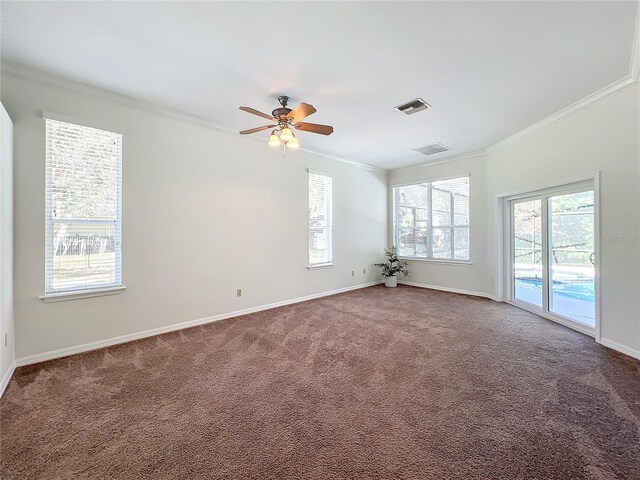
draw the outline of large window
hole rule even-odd
[[[397,187],[393,188],[394,222],[393,230],[394,242],[398,249],[398,254],[402,257],[458,261],[469,261],[469,176],[455,178]]]
[[[332,259],[332,178],[328,175],[310,170],[308,174],[309,218],[309,240],[308,247],[309,267],[326,266],[331,265]]]
[[[46,237],[45,260],[45,294],[74,293],[121,286],[121,188],[122,138],[121,134],[60,121],[50,117],[46,121]]]

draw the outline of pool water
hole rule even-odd
[[[580,279],[575,279],[553,282],[549,310],[555,313],[589,326],[595,327],[595,292],[593,279],[584,278]],[[542,306],[542,282],[541,278],[522,277],[515,280],[515,298],[535,305]]]
[[[588,301],[595,302],[595,292],[593,280],[586,280],[584,281],[576,281],[572,282],[556,281],[553,282],[553,292],[560,295]],[[538,278],[520,278],[516,281],[523,284],[529,284],[542,289],[542,279]]]

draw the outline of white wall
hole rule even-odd
[[[571,179],[600,171],[601,299],[601,331],[603,343],[636,356],[640,356],[640,218],[639,214],[640,198],[640,89],[636,83],[613,95],[573,112],[557,121],[476,157],[452,161],[431,166],[406,168],[390,172],[390,184],[432,179],[471,172],[471,258],[475,265],[469,267],[412,262],[413,282],[497,295],[497,195],[525,189],[534,190],[549,184]]]
[[[438,180],[470,174],[470,265],[464,264],[449,264],[424,261],[410,261],[411,276],[407,281],[415,283],[480,294],[490,294],[491,290],[487,284],[486,241],[486,160],[484,154],[458,160],[426,166],[409,167],[390,171],[389,182],[391,186],[415,182]],[[405,280],[400,276],[400,282]],[[390,225],[393,220],[389,218]],[[393,242],[391,237],[389,243]]]
[[[387,239],[387,172],[358,166],[302,152],[293,152],[285,158],[265,144],[239,135],[203,127],[195,123],[130,106],[124,99],[92,89],[67,88],[4,74],[1,98],[14,121],[15,149],[15,286],[16,357],[20,358],[119,336],[378,280],[378,274],[370,265],[379,260]],[[45,131],[40,109],[123,129],[123,280],[127,287],[123,294],[47,304],[37,298],[44,290]],[[334,268],[307,271],[307,167],[333,174],[334,206]],[[243,297],[236,297],[236,288],[243,288]]]
[[[3,105],[0,103],[0,396],[8,382],[13,371],[15,357],[14,352],[14,323],[13,300],[13,125]]]
[[[640,151],[639,90],[637,82],[629,88],[577,111],[548,126],[488,154],[487,179],[488,225],[492,227],[496,206],[496,195],[524,188],[535,189],[548,183],[561,181],[600,171],[600,225],[601,333],[603,343],[612,342],[640,353],[640,225],[638,212],[640,204]],[[496,228],[488,228],[488,245],[496,245]],[[487,252],[490,266],[496,264],[496,248],[490,248]],[[496,280],[493,274],[488,281]]]

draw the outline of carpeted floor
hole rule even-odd
[[[511,306],[482,299],[403,286],[394,290],[379,286],[284,307],[19,369],[1,401],[1,479],[101,478],[202,479],[634,479],[640,478],[640,362],[595,344],[592,339]]]

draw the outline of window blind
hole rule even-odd
[[[45,294],[83,291],[121,286],[121,199],[122,177],[122,134],[46,118],[46,205]]]
[[[332,263],[332,178],[325,174],[309,171],[308,178],[309,214],[309,236],[308,253],[310,266],[328,264]]]
[[[469,261],[469,176],[397,187],[393,189],[394,213],[393,236],[400,257],[450,260],[455,261]]]

